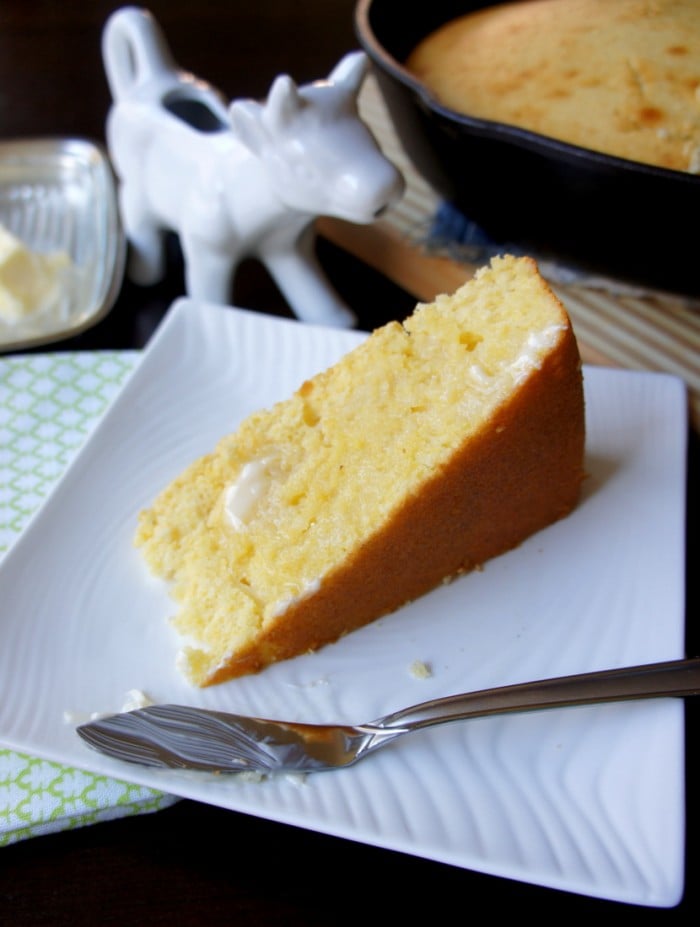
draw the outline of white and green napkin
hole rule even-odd
[[[109,352],[71,352],[11,356],[0,359],[0,561],[74,457],[140,357],[137,351]],[[93,774],[4,748],[0,740],[0,847],[26,838],[123,816],[159,810],[176,801],[174,797],[140,786]]]

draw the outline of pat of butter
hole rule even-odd
[[[228,486],[225,495],[224,506],[227,517],[234,528],[239,531],[244,530],[258,503],[268,488],[272,477],[271,460],[267,458],[249,461],[243,467],[236,481]]]
[[[54,305],[60,296],[61,288],[61,280],[70,263],[70,258],[66,252],[43,254],[31,250],[0,224],[0,319],[13,324],[29,315],[42,311]]]

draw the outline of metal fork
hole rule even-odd
[[[212,772],[279,771],[313,772],[347,767],[403,735],[435,725],[512,712],[668,696],[700,695],[700,657],[547,679],[440,698],[405,708],[366,724],[354,725],[306,724],[248,717],[229,713],[179,705],[156,705],[114,715],[81,725],[76,731],[91,747],[117,759],[148,766],[205,770]]]

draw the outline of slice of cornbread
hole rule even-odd
[[[527,536],[569,513],[576,503],[583,475],[584,417],[581,368],[577,346],[567,314],[530,259],[507,256],[495,259],[453,295],[420,306],[403,325],[395,321],[379,329],[333,367],[304,383],[292,397],[247,419],[210,454],[194,462],[141,514],[136,540],[153,572],[169,581],[180,609],[173,622],[187,643],[182,655],[182,670],[194,684],[203,686],[259,670],[271,663],[318,648],[425,593],[437,584],[521,543]]]

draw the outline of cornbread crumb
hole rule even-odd
[[[416,659],[410,666],[410,672],[413,677],[417,679],[424,679],[432,677],[433,674],[431,666],[427,663]]]
[[[144,708],[154,704],[153,700],[141,690],[132,689],[127,692],[124,703],[120,710],[123,712],[127,712],[132,710]]]
[[[291,397],[246,419],[210,453],[195,461],[140,516],[135,540],[152,572],[168,581],[179,608],[173,622],[185,643],[178,664],[191,682],[202,687],[262,669],[270,663],[312,651],[418,597],[434,587],[521,543],[527,536],[568,514],[577,502],[583,473],[584,423],[580,358],[567,314],[530,259],[505,256],[493,260],[452,296],[441,295],[430,305],[419,305],[403,325],[394,322],[382,327],[332,367],[305,382]]]

